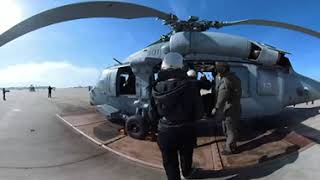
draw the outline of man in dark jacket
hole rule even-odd
[[[196,81],[198,87],[200,92],[201,92],[202,88],[204,90],[210,90],[213,86],[213,89],[211,93],[206,93],[208,94],[201,95],[202,99],[203,109],[203,113],[204,117],[207,117],[209,115],[210,115],[214,105],[213,101],[214,99],[213,95],[214,93],[214,87],[212,83],[208,80],[204,74],[203,74],[199,80],[197,80],[197,73],[195,70],[191,69],[187,71],[187,75],[189,79]]]
[[[217,93],[215,107],[212,112],[218,119],[222,119],[223,130],[227,139],[226,140],[226,145],[224,151],[221,153],[227,155],[237,152],[237,146],[236,142],[238,137],[238,124],[240,119],[241,113],[241,106],[240,101],[242,92],[241,85],[241,81],[234,73],[230,72],[230,68],[228,64],[224,62],[216,62],[216,70],[218,74],[216,78],[216,95]]]
[[[183,65],[183,57],[177,53],[168,53],[163,60],[159,77],[160,81],[153,87],[152,94],[158,114],[160,117],[158,128],[158,137],[157,141],[162,154],[163,161],[163,165],[166,171],[167,176],[169,180],[179,180],[180,178],[179,161],[178,154],[180,155],[180,159],[182,172],[182,175],[187,178],[191,176],[194,169],[192,169],[192,163],[193,149],[196,143],[196,137],[194,123],[196,120],[200,119],[201,113],[201,98],[199,90],[194,80],[188,80],[186,74],[182,69]]]

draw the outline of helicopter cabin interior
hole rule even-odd
[[[126,66],[124,67],[120,67],[118,70],[117,83],[117,87],[118,91],[117,94],[122,95],[135,95],[136,93],[136,78],[132,71],[131,67],[130,66]]]
[[[197,78],[198,80],[202,77],[204,76],[214,84],[215,84],[215,76],[214,72],[215,66],[215,61],[209,60],[211,61],[204,61],[200,62],[194,61],[189,61],[187,67],[190,69],[194,69],[197,73]],[[245,66],[234,64],[230,64],[230,67],[231,71],[235,73],[242,81],[241,80],[242,92],[242,96],[243,98],[250,97],[250,91],[249,87],[250,87],[249,75],[249,71],[247,67]],[[204,94],[210,93],[213,90],[202,90],[201,93]]]

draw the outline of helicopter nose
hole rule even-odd
[[[310,100],[313,100],[320,99],[320,82],[317,81],[310,78],[304,76],[300,76],[301,81],[303,88],[303,92],[304,90],[305,94],[308,94]]]

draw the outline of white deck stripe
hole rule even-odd
[[[99,142],[93,138],[89,136],[79,129],[78,129],[70,123],[60,116],[60,115],[57,114],[55,115],[65,123],[70,126],[75,130],[81,134],[82,135],[86,137],[90,140],[92,141],[99,146],[102,146],[102,144],[103,143]]]
[[[63,118],[58,114],[56,114],[56,116],[79,133],[87,138],[92,141],[99,146],[100,146],[109,151],[120,156],[135,162],[148,166],[159,169],[163,170],[163,167],[155,164],[149,163],[145,161],[134,158],[117,151],[109,147],[108,146],[101,143],[96,140],[83,132],[79,129],[78,129],[70,123]]]

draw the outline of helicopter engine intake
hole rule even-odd
[[[285,53],[268,45],[259,44],[241,37],[231,35],[227,35],[222,33],[210,32],[178,32],[171,36],[170,41],[170,52],[178,52],[184,55],[193,54],[207,54],[214,55],[218,57],[233,57],[237,58],[251,62],[259,63],[266,66],[272,66],[277,64],[280,58]]]
[[[262,64],[267,66],[271,66],[276,65],[279,60],[279,59],[281,55],[278,51],[271,49],[267,47],[262,47],[261,50],[252,50],[254,51],[249,54],[253,54],[253,57],[257,59],[251,59],[249,60],[255,61]]]

